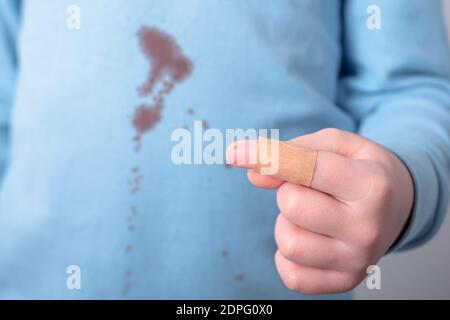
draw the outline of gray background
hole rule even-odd
[[[355,299],[450,299],[450,211],[444,222],[443,226],[435,237],[425,245],[419,248],[403,253],[397,253],[386,256],[378,263],[381,269],[381,290],[371,290],[367,289],[365,281],[355,290]],[[450,0],[444,0],[444,13],[447,18],[449,34],[450,36]]]

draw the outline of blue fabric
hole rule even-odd
[[[174,129],[187,125],[191,128],[194,120],[206,120],[213,128],[281,128],[281,138],[286,139],[328,127],[340,128],[367,136],[395,152],[409,168],[415,183],[415,204],[410,225],[395,249],[406,249],[423,243],[438,229],[448,203],[450,175],[450,61],[440,4],[438,0],[340,1],[318,0],[279,1],[159,0],[150,1],[64,0],[28,1],[0,0],[0,298],[212,298],[297,299],[306,298],[285,288],[275,270],[273,230],[277,210],[273,192],[254,189],[247,183],[244,171],[230,170],[220,165],[175,166],[169,157],[174,144],[169,137]],[[167,99],[162,121],[143,138],[141,153],[133,152],[133,130],[130,119],[136,107],[147,100],[137,96],[136,88],[146,80],[149,66],[139,49],[136,33],[143,25],[154,27],[171,34],[194,63],[193,75],[177,86]],[[366,29],[367,7],[373,3],[382,7],[382,30]],[[73,3],[81,7],[81,30],[66,29],[67,7]],[[68,290],[66,268],[77,264],[81,270],[81,290]],[[143,177],[139,194],[130,195],[130,168],[139,164]],[[140,213],[133,218],[134,232],[128,230],[129,205],[136,205]],[[348,298],[349,294],[322,297]],[[194,116],[187,113],[188,107],[195,110]]]

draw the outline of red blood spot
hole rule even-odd
[[[235,275],[234,279],[236,280],[234,281],[240,282],[244,280],[244,275],[242,274],[237,274],[238,275]]]
[[[156,125],[161,120],[164,107],[164,99],[173,89],[176,84],[182,82],[192,73],[193,67],[191,60],[184,55],[181,49],[172,36],[155,28],[143,27],[137,33],[141,50],[144,55],[148,60],[151,66],[149,74],[146,82],[138,88],[138,94],[142,97],[146,97],[152,93],[156,85],[160,84],[162,88],[157,93],[153,100],[153,105],[142,105],[137,108],[134,115],[132,123],[136,131],[135,142],[136,142],[135,149],[136,152],[140,151],[142,135],[153,129]]]
[[[182,82],[192,73],[193,67],[191,60],[184,55],[181,49],[174,39],[168,34],[155,28],[145,27],[144,25],[137,33],[141,50],[144,55],[147,59],[150,65],[150,70],[146,82],[138,88],[138,92],[139,96],[145,98],[152,94],[151,100],[138,106],[135,111],[131,121],[135,130],[134,143],[134,151],[139,152],[142,146],[142,138],[144,134],[153,129],[161,121],[163,111],[165,107],[165,99],[172,91],[177,84]],[[140,191],[140,186],[143,176],[139,174],[141,169],[135,165],[131,170],[131,176],[128,182],[131,194],[134,195]],[[131,216],[127,218],[128,230],[132,233],[135,229],[132,218],[138,215],[138,210],[135,205],[131,205],[130,210]],[[123,295],[127,295],[130,287],[128,279],[125,283],[122,291]],[[134,248],[128,244],[125,249],[126,253],[131,252]],[[131,271],[126,274],[128,278],[131,274]],[[157,85],[157,91],[154,90]]]
[[[140,96],[146,96],[150,94],[158,82],[166,80],[163,85],[166,91],[170,91],[175,83],[182,82],[191,74],[193,67],[191,60],[185,56],[173,37],[167,33],[155,28],[147,27],[142,27],[137,34],[142,52],[151,64],[151,69],[146,82],[139,89]]]
[[[134,166],[131,171],[133,172],[131,173],[137,173],[141,170],[140,169],[138,166]]]
[[[153,129],[157,123],[161,120],[163,107],[163,102],[156,102],[154,106],[140,105],[136,110],[132,121],[134,127],[136,131],[136,135],[134,139],[138,145],[141,141],[141,138],[143,134]]]

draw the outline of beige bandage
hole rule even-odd
[[[271,140],[261,137],[258,139],[258,159],[256,164],[253,169],[260,174],[272,176],[281,180],[308,187],[312,186],[311,185],[314,173],[317,156],[317,151],[305,148],[288,142],[284,142],[276,140]]]

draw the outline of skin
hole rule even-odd
[[[412,179],[406,167],[392,152],[370,140],[354,134],[336,129],[325,129],[315,133],[295,138],[291,142],[319,151],[311,189],[258,174],[251,170],[251,164],[245,162],[250,146],[257,141],[237,142],[227,148],[227,160],[232,165],[249,168],[248,179],[256,187],[268,189],[277,189],[277,203],[280,212],[275,225],[275,238],[278,249],[275,255],[275,262],[277,270],[284,283],[289,289],[306,294],[324,294],[345,292],[354,288],[365,278],[367,267],[376,264],[396,240],[407,222],[413,205],[414,192]]]

